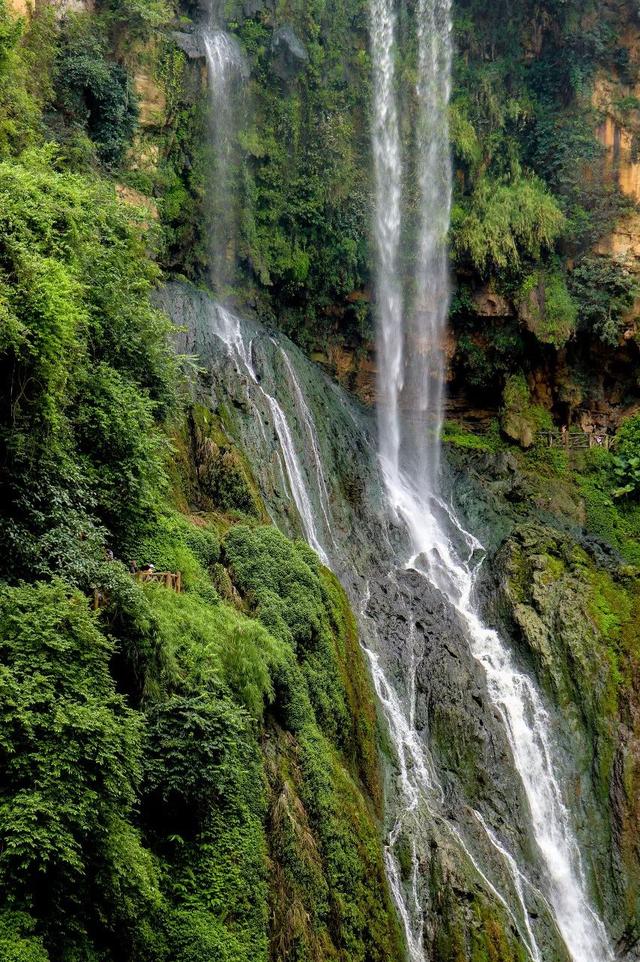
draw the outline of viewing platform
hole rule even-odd
[[[135,580],[141,583],[155,583],[162,584],[167,588],[179,594],[182,593],[182,584],[181,573],[149,571],[139,571],[134,574]]]
[[[600,446],[606,450],[611,450],[616,446],[617,440],[616,436],[604,433],[588,433],[581,430],[573,431],[552,430],[540,433],[550,447],[563,447],[573,449],[588,449]]]
[[[182,577],[181,572],[177,572],[137,571],[131,575],[138,583],[154,583],[162,585],[178,594],[182,594]],[[109,602],[109,597],[105,592],[95,589],[93,597],[93,610],[97,611],[108,606]]]

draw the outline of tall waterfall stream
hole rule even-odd
[[[235,258],[237,215],[233,187],[233,175],[237,154],[237,133],[243,82],[249,74],[240,46],[234,37],[223,30],[222,0],[210,0],[208,19],[202,31],[202,37],[206,59],[211,103],[210,124],[213,169],[209,185],[211,220],[210,231],[211,270],[213,289],[219,293],[231,279],[231,266]]]
[[[416,3],[419,76],[416,92],[419,114],[415,160],[422,210],[413,243],[417,252],[414,282],[406,291],[401,283],[403,247],[406,243],[403,154],[399,123],[395,0],[370,0],[371,45],[374,69],[373,149],[376,185],[377,295],[380,370],[378,423],[285,339],[185,286],[169,285],[164,296],[166,309],[188,330],[186,349],[202,358],[212,374],[212,403],[224,406],[235,440],[249,453],[273,520],[291,534],[300,533],[342,580],[360,620],[361,637],[396,759],[388,784],[388,821],[385,854],[388,878],[405,932],[411,962],[424,962],[431,894],[422,875],[433,839],[450,864],[464,863],[477,884],[505,913],[533,962],[609,962],[614,958],[605,929],[590,902],[588,872],[581,855],[553,733],[554,721],[534,683],[497,632],[484,625],[475,597],[484,555],[480,542],[465,529],[442,482],[440,458],[443,388],[443,344],[449,303],[446,241],[451,203],[451,174],[447,121],[451,68],[451,0],[420,0]],[[474,690],[480,727],[490,733],[491,751],[500,761],[487,776],[492,788],[474,800],[442,765],[438,746],[432,742],[433,712],[429,674],[435,667],[457,686],[460,671]],[[205,33],[212,97],[219,116],[229,121],[229,78],[244,68],[235,42],[216,26]],[[224,256],[214,243],[214,281],[219,288]],[[508,799],[513,823],[508,825],[496,798]],[[229,184],[229,171],[221,171],[220,184]],[[411,871],[400,855],[409,850]],[[232,163],[223,149],[220,164]]]
[[[515,667],[511,654],[496,632],[485,628],[474,603],[475,558],[481,546],[464,529],[441,499],[438,473],[440,438],[443,415],[444,343],[449,302],[448,289],[447,236],[451,204],[451,167],[447,116],[451,73],[451,0],[420,0],[417,9],[419,123],[416,144],[422,210],[416,246],[418,255],[414,296],[402,298],[396,274],[403,237],[402,182],[402,153],[397,116],[395,72],[395,5],[393,0],[371,0],[371,29],[375,79],[374,153],[376,160],[379,307],[380,454],[389,502],[409,532],[414,556],[407,562],[438,588],[460,615],[472,654],[485,670],[489,694],[504,723],[516,767],[526,794],[533,833],[544,871],[545,893],[573,962],[604,962],[612,957],[603,926],[589,904],[581,858],[555,768],[547,714],[533,681]],[[415,962],[423,956],[410,926],[406,929]],[[529,925],[527,933],[532,958],[541,957]]]

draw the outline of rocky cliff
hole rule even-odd
[[[123,1],[24,5],[11,1],[24,30],[2,32],[0,127],[6,209],[2,304],[8,303],[2,424],[7,581],[63,578],[64,586],[7,588],[4,658],[17,702],[7,708],[13,739],[2,758],[33,759],[3,783],[2,805],[11,808],[17,856],[3,848],[0,869],[19,894],[0,924],[0,948],[32,958],[210,959],[400,959],[404,951],[383,873],[381,750],[389,798],[401,767],[375,726],[371,689],[344,594],[308,550],[276,534],[259,492],[290,537],[304,533],[286,484],[271,409],[262,397],[258,417],[230,365],[204,375],[189,348],[179,359],[198,386],[182,420],[171,406],[162,323],[143,306],[159,275],[209,284],[208,197],[211,154],[201,4]],[[456,63],[451,118],[456,184],[452,229],[453,292],[449,360],[448,492],[489,553],[481,588],[484,615],[505,634],[546,695],[563,756],[577,755],[572,793],[580,838],[590,852],[590,887],[624,960],[638,959],[640,714],[638,611],[640,558],[637,298],[640,269],[638,11],[631,3],[458,1],[455,8]],[[367,5],[359,0],[245,0],[224,4],[224,18],[248,65],[234,186],[239,212],[234,274],[219,293],[271,330],[286,331],[307,354],[370,407],[375,399],[373,321]],[[377,572],[362,615],[388,627],[389,669],[400,676],[413,656],[405,611],[420,604],[417,724],[443,772],[443,805],[424,830],[419,858],[403,832],[397,838],[403,888],[410,892],[416,869],[429,911],[424,937],[432,962],[519,962],[525,955],[527,913],[513,915],[489,890],[453,838],[463,828],[503,885],[518,889],[473,814],[481,811],[526,865],[534,863],[523,797],[480,670],[443,598],[407,571],[394,582]],[[342,425],[319,442],[333,470],[331,510],[340,534],[369,572],[382,530],[372,472],[370,413],[344,399],[299,355],[308,402],[325,425]],[[81,772],[80,796],[107,798],[94,813],[68,802],[62,773],[52,765],[67,715],[30,740],[41,707],[24,650],[56,676],[66,712],[76,712],[76,689],[94,697],[108,758],[95,781],[84,739],[91,719],[77,721],[65,772]],[[154,563],[187,571],[186,597],[168,599],[132,586],[124,565],[140,551]],[[21,806],[25,779],[45,777],[55,816],[34,842]],[[402,17],[403,138],[412,138],[415,57],[409,17]],[[530,917],[549,958],[565,959],[542,899],[532,895]],[[195,730],[214,747],[187,770],[181,762]],[[265,374],[286,385],[286,371],[265,334]],[[77,589],[111,598],[95,626]],[[392,526],[380,550],[385,563],[401,538]],[[303,447],[311,444],[299,410],[291,413]],[[340,571],[357,601],[352,565]],[[64,658],[50,655],[51,625]],[[114,548],[121,561],[105,569],[105,552]]]

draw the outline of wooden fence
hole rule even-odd
[[[182,593],[182,578],[181,573],[148,571],[138,571],[132,576],[140,583],[158,583],[179,594]],[[95,589],[93,597],[93,609],[97,611],[108,606],[109,602],[109,596],[103,591]]]
[[[179,594],[182,592],[182,588],[181,573],[146,571],[140,571],[135,573],[136,580],[142,583],[157,583],[162,584],[167,588],[174,591]]]
[[[608,450],[613,449],[617,442],[616,436],[603,433],[586,433],[582,431],[569,431],[554,430],[543,432],[543,436],[547,442],[549,447],[563,447],[573,449],[588,449],[594,447],[602,447]]]

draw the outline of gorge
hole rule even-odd
[[[632,261],[611,255],[636,208],[621,192],[631,181],[597,145],[603,109],[634,140],[640,28],[630,4],[608,2],[600,13],[587,2],[497,4],[494,11],[468,0],[352,0],[39,4],[32,12],[0,3],[0,176],[2,425],[0,637],[0,958],[13,962],[526,962],[632,962],[639,957],[640,617],[636,303]],[[139,564],[181,574],[182,593],[130,577]]]

